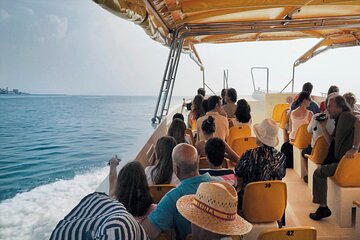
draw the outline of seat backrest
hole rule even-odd
[[[200,157],[199,160],[199,169],[205,169],[209,168],[209,165],[206,157]],[[222,164],[223,169],[224,168],[228,168],[228,164],[229,166],[228,162],[231,161],[226,158],[224,158],[224,160]]]
[[[232,149],[241,157],[245,151],[249,150],[250,149],[256,148],[258,146],[256,142],[256,137],[241,137],[234,140],[233,143]]]
[[[191,123],[191,130],[195,130],[196,132],[197,128],[197,120],[192,120]]]
[[[290,142],[292,144],[297,147],[297,148],[302,149],[306,148],[311,142],[311,138],[312,136],[307,130],[308,124],[303,124],[297,129],[294,141]]]
[[[289,115],[288,110],[289,112],[290,108],[285,108],[282,113],[281,116],[279,127],[279,128],[284,129],[285,129],[287,124],[288,124],[289,120]]]
[[[290,228],[272,229],[263,232],[259,234],[258,240],[275,240],[273,239],[280,240],[316,240],[317,238],[317,233],[315,228],[313,227],[288,227]]]
[[[185,134],[187,134],[191,137],[190,138],[191,143],[190,144],[194,145],[195,141],[194,139],[193,132],[191,129],[187,128],[185,130]]]
[[[313,148],[311,154],[308,158],[312,161],[317,164],[321,164],[325,159],[328,153],[329,147],[329,145],[325,139],[325,137],[323,136],[321,136],[316,139],[316,140]]]
[[[251,136],[251,129],[249,125],[238,125],[231,127],[229,130],[229,138],[228,136],[227,142],[231,148],[233,145],[233,141],[238,138],[241,137],[247,137]]]
[[[341,159],[338,165],[334,175],[332,179],[336,182],[336,184],[342,187],[360,187],[360,153],[356,153],[355,158],[348,158],[345,156]]]
[[[176,187],[176,185],[174,184],[159,184],[157,185],[153,185],[149,186],[150,192],[153,198],[153,200],[155,204],[159,203],[163,196],[172,189]]]
[[[243,198],[243,202],[242,209],[245,219],[253,223],[259,223],[272,222],[280,220],[284,214],[287,203],[287,191],[286,184],[279,180],[275,180],[271,181],[265,181],[253,182],[246,185],[244,194]]]
[[[283,109],[289,108],[289,104],[287,103],[283,103],[281,104],[276,104],[273,109],[272,115],[272,119],[277,123],[279,123],[283,112],[285,110]]]

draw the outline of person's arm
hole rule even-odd
[[[228,158],[231,162],[237,163],[239,159],[239,155],[233,150],[231,148],[226,142],[224,142],[225,144],[225,153],[227,154]]]
[[[117,182],[117,171],[116,169],[119,164],[120,160],[120,159],[116,158],[118,157],[116,156],[109,160],[110,169],[109,174],[109,195],[110,197],[114,197],[115,195],[116,186]]]
[[[324,137],[327,143],[330,145],[332,140],[332,137],[327,130],[326,127],[328,119],[325,120],[320,122],[319,121],[318,125],[321,129]]]
[[[355,154],[359,151],[360,141],[360,119],[356,118],[354,125],[355,129],[354,133],[353,146],[352,148],[345,153],[345,156],[348,158],[354,158]]]
[[[149,238],[152,239],[156,239],[159,235],[162,232],[158,230],[148,219],[147,217],[141,224]]]

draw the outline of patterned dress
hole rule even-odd
[[[257,148],[246,151],[242,156],[235,169],[236,176],[243,178],[243,182],[239,193],[239,197],[243,195],[243,192],[247,184],[253,182],[257,181],[276,180],[281,180],[285,176],[286,172],[286,159],[285,155],[281,152],[277,151],[275,148],[267,146],[262,146]]]

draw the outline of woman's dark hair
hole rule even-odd
[[[251,110],[250,106],[246,100],[244,99],[240,99],[237,103],[237,107],[235,112],[235,116],[238,122],[243,123],[247,123],[250,121],[251,117]]]
[[[203,98],[203,96],[199,94],[195,96],[193,100],[193,111],[195,111],[196,115],[196,119],[197,119],[205,114],[202,106]]]
[[[186,142],[185,141],[185,133],[186,127],[185,122],[179,119],[174,119],[171,124],[168,130],[168,136],[171,136],[176,140],[177,144]]]
[[[206,99],[205,98],[202,102],[202,107],[204,111],[205,115],[209,110],[208,105],[208,100]]]
[[[228,97],[229,97],[231,101],[235,103],[237,100],[237,93],[235,89],[234,88],[230,88],[226,90],[226,93]]]
[[[222,139],[214,137],[208,140],[205,145],[205,151],[208,161],[215,166],[221,166],[224,160],[225,149],[225,145]]]
[[[226,103],[225,98],[227,89],[223,88],[225,89],[222,89],[221,94],[221,99],[222,97],[221,103],[222,105],[226,105]]]
[[[174,114],[172,119],[174,120],[175,119],[182,119],[180,120],[184,121],[184,115],[180,113],[176,113]]]
[[[201,128],[203,132],[209,135],[215,132],[215,125],[214,118],[211,116],[210,116],[205,120],[203,122]]]
[[[339,88],[335,85],[331,85],[333,86],[330,86],[328,90],[327,95],[331,95],[330,94],[335,92],[338,93],[339,93]]]
[[[215,110],[216,104],[221,104],[221,97],[214,95],[212,97],[211,95],[208,99],[208,107],[209,111],[213,110],[214,108]]]
[[[115,194],[116,199],[124,205],[128,212],[135,216],[141,216],[145,215],[153,201],[153,200],[150,194],[148,185],[145,173],[143,168],[139,162],[134,161],[130,162],[123,167],[118,174],[117,183]]]
[[[172,151],[173,149],[176,145],[176,141],[173,137],[169,136],[166,136],[159,138],[156,144],[155,150],[158,162],[157,163],[150,173],[152,181],[156,184],[168,184],[171,182],[172,178],[173,171],[172,156]]]
[[[308,92],[304,91],[300,93],[298,98],[297,101],[297,105],[300,106],[303,101],[306,100],[310,100],[311,102],[310,93]]]

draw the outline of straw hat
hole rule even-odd
[[[260,123],[262,124],[254,124],[253,128],[256,136],[259,141],[268,146],[273,147],[277,146],[279,142],[278,135],[279,128],[278,127],[274,121],[270,119],[265,119]]]
[[[238,199],[236,190],[229,184],[225,182],[206,182],[200,184],[195,195],[185,195],[178,200],[176,204],[178,211],[188,220],[198,226],[211,232],[226,235],[242,235],[247,233],[252,229],[252,225],[237,214],[237,207]]]

